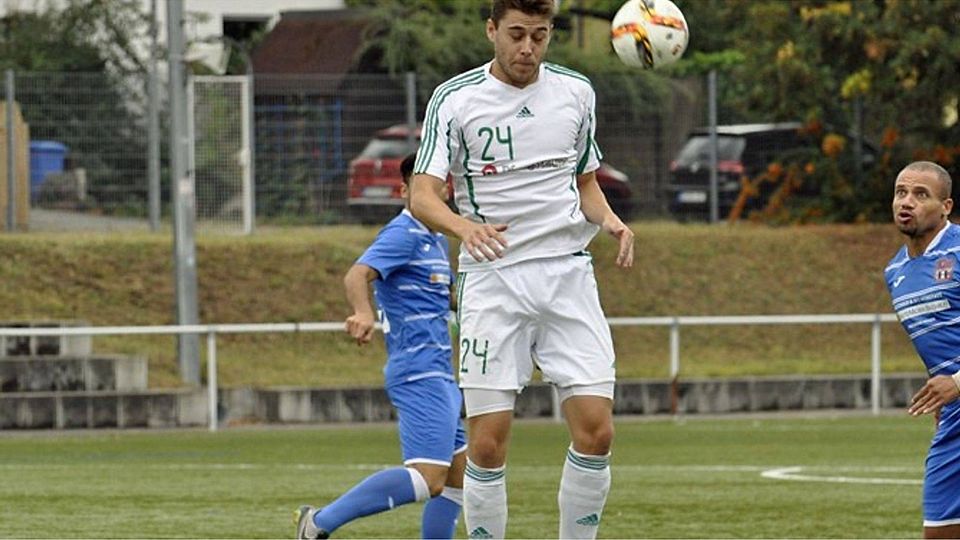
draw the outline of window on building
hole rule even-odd
[[[247,42],[253,36],[257,33],[266,29],[270,17],[248,16],[238,17],[228,16],[224,16],[223,21],[222,35],[241,43]]]

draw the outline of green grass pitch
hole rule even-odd
[[[932,418],[912,419],[903,414],[874,417],[840,415],[663,419],[618,419],[613,456],[613,483],[600,529],[600,538],[914,538],[919,536],[922,465],[933,428]],[[301,503],[324,504],[376,469],[399,462],[396,427],[384,424],[341,427],[267,428],[233,428],[218,432],[182,431],[0,433],[0,537],[43,538],[281,538],[293,535],[292,512]],[[566,444],[566,428],[549,422],[517,422],[507,469],[510,512],[507,537],[549,538],[557,535],[556,492]],[[412,505],[354,522],[336,532],[337,538],[418,538],[421,505]]]

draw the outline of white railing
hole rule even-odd
[[[874,415],[880,413],[881,361],[880,349],[881,339],[881,323],[897,322],[895,314],[830,314],[824,315],[696,316],[656,317],[613,317],[608,319],[610,326],[665,326],[670,328],[670,377],[672,385],[672,411],[676,413],[678,400],[677,385],[680,368],[680,328],[684,326],[775,325],[806,324],[869,324],[871,328],[871,408]],[[207,336],[207,361],[209,426],[211,431],[217,430],[217,334],[322,332],[343,331],[344,322],[304,322],[297,323],[229,324],[142,326],[14,328],[0,328],[0,337],[100,336],[105,335],[181,335],[190,334]],[[554,392],[555,403],[553,407],[555,418],[559,416],[559,405]]]

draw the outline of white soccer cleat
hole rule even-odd
[[[320,509],[307,505],[302,505],[294,513],[294,520],[297,526],[296,536],[297,540],[308,540],[325,539],[329,538],[329,533],[320,529],[314,524],[313,517]]]

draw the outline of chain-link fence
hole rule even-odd
[[[398,159],[416,147],[417,126],[433,88],[441,82],[418,76],[346,75],[255,75],[252,87],[251,133],[243,136],[242,77],[219,79],[215,77],[195,78],[192,106],[193,171],[196,182],[198,231],[204,232],[204,223],[238,224],[246,204],[252,205],[255,219],[260,224],[382,222],[400,209]],[[109,74],[15,73],[15,98],[29,127],[31,154],[31,229],[148,228],[148,106],[144,81],[124,82]],[[704,82],[699,78],[668,81],[667,99],[654,111],[639,113],[630,100],[623,99],[617,85],[602,74],[590,74],[598,99],[598,141],[606,157],[600,183],[614,207],[631,220],[686,217],[686,209],[673,207],[679,196],[698,201],[700,195],[680,194],[671,180],[671,165],[692,129],[705,123]],[[162,217],[169,220],[168,134],[165,96],[161,97],[161,185]],[[243,195],[244,175],[250,174],[251,193]]]
[[[143,218],[146,214],[147,186],[147,136],[145,100],[108,74],[66,73],[16,73],[15,78],[15,99],[29,128],[31,224],[41,223],[42,227],[73,229],[82,224],[89,225],[93,216],[108,216],[116,218],[112,225],[134,225],[127,218]],[[66,218],[71,213],[79,214],[76,222]]]
[[[224,231],[251,230],[253,203],[253,184],[249,144],[252,120],[249,109],[249,79],[243,76],[225,77],[202,76],[190,78],[187,96],[188,130],[193,143],[190,147],[189,169],[194,171],[197,222],[209,228]]]

